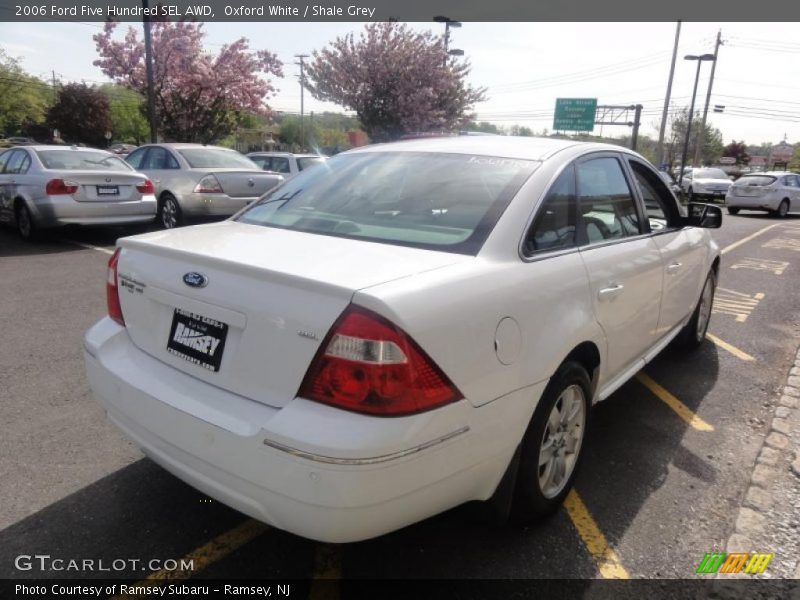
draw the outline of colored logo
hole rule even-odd
[[[718,573],[729,574],[742,572],[754,575],[759,573],[763,573],[774,555],[771,553],[729,553],[715,552],[717,553],[705,553],[704,557],[698,566],[696,572],[702,574],[709,574]]]
[[[205,287],[208,283],[208,278],[204,275],[200,273],[196,272],[189,272],[184,275],[183,278],[184,283],[192,287]]]

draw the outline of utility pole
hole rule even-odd
[[[151,24],[149,14],[149,0],[142,0],[143,12],[143,20],[145,51],[146,74],[147,80],[147,106],[148,118],[150,129],[150,140],[152,144],[157,142],[156,114],[155,109],[154,82],[152,48],[151,29]]]
[[[632,133],[631,149],[635,151],[637,150],[638,135],[640,126],[641,114],[643,107],[644,106],[640,104],[636,104],[634,108],[634,117]]]
[[[53,95],[53,99],[54,103],[56,103],[58,99],[57,84],[55,71],[53,69],[52,74]]]
[[[675,67],[680,35],[681,21],[677,22],[674,44],[667,89],[662,113],[662,117],[657,148],[657,153],[659,168],[664,162],[664,154],[663,147],[669,107]]]
[[[304,72],[304,59],[309,57],[309,55],[299,54],[294,56],[300,60],[296,64],[300,65],[300,76],[301,98],[301,109],[300,113],[301,119],[301,144],[305,150],[305,133],[304,110],[304,89],[305,85]]]
[[[700,166],[702,148],[704,143],[704,138],[707,118],[717,62],[719,46],[722,45],[721,34],[721,30],[718,30],[714,52],[714,58],[712,65],[707,91],[702,119],[698,134],[693,164]]]

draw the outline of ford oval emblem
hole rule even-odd
[[[205,287],[208,283],[208,278],[204,275],[198,272],[188,272],[183,276],[183,280],[186,285],[199,288]]]

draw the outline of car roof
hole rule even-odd
[[[109,154],[113,154],[106,150],[88,147],[84,147],[65,145],[55,145],[33,144],[34,145],[15,146],[11,148],[23,148],[37,151],[44,150],[67,150],[81,152],[91,151],[92,152],[105,152]]]
[[[236,152],[236,151],[229,148],[209,144],[189,143],[157,142],[159,143],[152,143],[141,146],[139,148],[155,146],[161,146],[176,149],[201,148],[205,148],[226,150]]]
[[[774,176],[776,177],[788,175],[794,175],[795,173],[788,171],[766,171],[764,172],[751,172],[743,174],[742,177],[747,176]]]
[[[560,151],[570,148],[583,147],[589,149],[629,152],[628,150],[616,145],[538,137],[488,136],[454,136],[452,137],[426,138],[366,146],[348,151],[348,153],[379,152],[397,151],[471,154],[482,156],[494,156],[514,159],[543,161]]]

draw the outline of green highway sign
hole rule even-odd
[[[553,129],[557,131],[593,131],[596,113],[597,103],[597,98],[557,98],[556,103]]]

